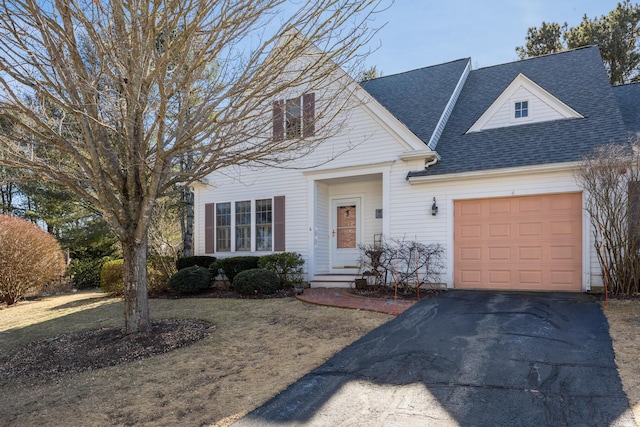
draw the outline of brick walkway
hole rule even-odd
[[[381,299],[358,296],[350,293],[349,289],[341,288],[309,288],[304,290],[303,294],[297,296],[298,299],[306,302],[315,304],[379,312],[394,315],[399,315],[407,309],[414,305],[416,301],[410,301],[398,299],[394,301],[393,299]]]

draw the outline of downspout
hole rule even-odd
[[[438,156],[434,156],[432,160],[430,161],[425,161],[425,169],[429,168],[430,166],[435,165],[438,161]]]

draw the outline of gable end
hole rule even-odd
[[[502,93],[469,129],[466,133],[471,133],[491,129],[543,122],[574,118],[583,118],[585,117],[576,111],[521,73],[516,77]]]

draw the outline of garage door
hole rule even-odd
[[[581,291],[582,251],[582,205],[580,193],[455,201],[454,206],[454,288],[470,289],[554,290],[567,291]]]

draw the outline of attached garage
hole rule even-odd
[[[460,200],[454,202],[454,287],[462,289],[494,289],[556,291],[582,291],[582,200],[581,193],[556,194],[488,199]]]

